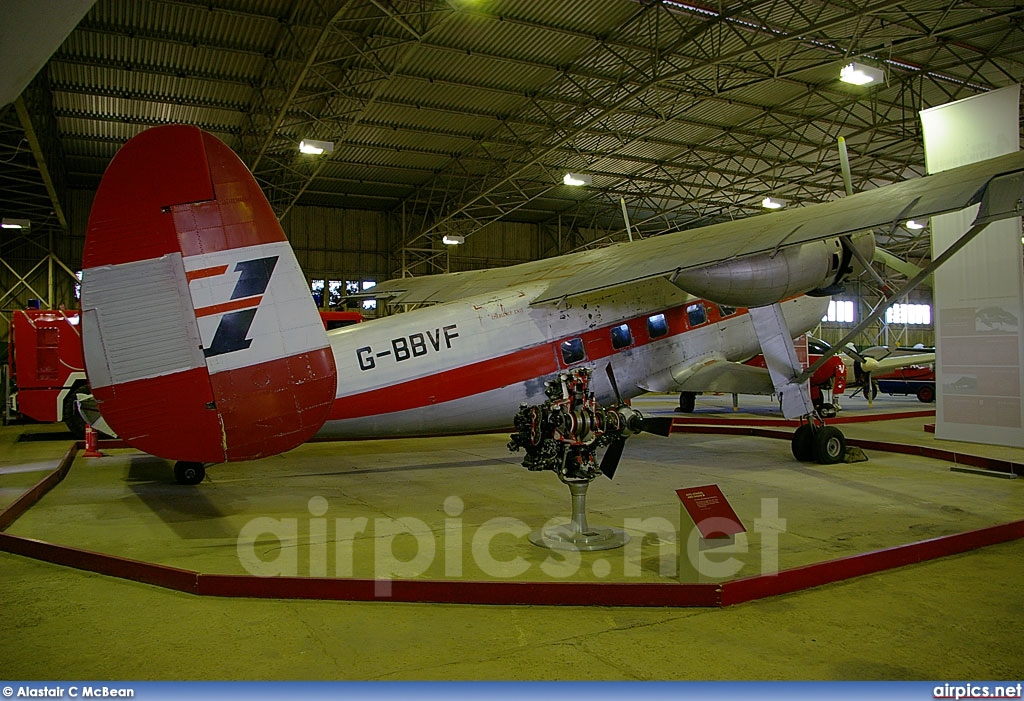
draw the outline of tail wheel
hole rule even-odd
[[[833,426],[822,426],[813,436],[813,450],[815,459],[821,464],[836,464],[843,461],[845,454],[845,438],[841,431]]]
[[[79,410],[76,402],[81,394],[88,394],[89,391],[88,386],[85,382],[80,382],[75,384],[65,398],[63,404],[63,421],[68,429],[76,440],[84,440],[86,422]]]
[[[179,461],[175,463],[174,470],[175,479],[179,484],[186,485],[196,485],[203,481],[205,477],[205,468],[203,464],[196,462]]]

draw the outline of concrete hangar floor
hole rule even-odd
[[[722,679],[1020,679],[1024,674],[1024,613],[1020,605],[1024,540],[1018,540],[726,608],[562,605],[484,605],[203,597],[0,552],[0,676],[9,679],[540,679],[615,680]],[[447,438],[308,444],[286,455],[253,463],[213,467],[198,488],[174,485],[170,464],[129,450],[107,450],[105,458],[77,458],[67,478],[9,527],[6,533],[202,572],[245,574],[253,556],[287,574],[368,577],[405,559],[426,580],[488,580],[487,569],[515,563],[518,581],[675,582],[698,580],[674,560],[673,534],[634,534],[634,549],[581,554],[577,563],[530,544],[521,529],[569,515],[569,491],[550,473],[528,473],[506,449],[506,434]],[[629,525],[627,519],[659,518],[682,527],[676,489],[717,483],[750,532],[746,554],[733,550],[742,578],[764,568],[764,535],[753,528],[775,506],[785,525],[778,534],[778,568],[785,569],[1018,520],[1024,515],[1024,481],[952,471],[947,461],[868,450],[868,461],[827,467],[793,461],[788,440],[679,432],[668,438],[646,435],[630,439],[614,481],[594,482],[587,501],[591,525]],[[71,441],[51,426],[15,425],[0,428],[0,507],[5,507],[56,466]],[[931,419],[916,417],[843,425],[846,435],[928,445],[1020,462],[1022,451],[937,441],[921,428]],[[746,397],[735,415],[729,397],[701,397],[696,417],[772,417],[771,402]],[[871,411],[860,398],[846,399],[843,416],[924,409],[914,398],[879,397]],[[384,531],[408,518],[426,523],[435,548],[430,558],[417,536]],[[480,558],[472,550],[488,522],[504,524]],[[651,397],[635,404],[650,413],[670,409],[672,397]],[[294,522],[297,538],[287,543],[264,531]],[[366,517],[366,530],[353,536],[337,523]]]

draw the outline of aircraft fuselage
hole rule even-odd
[[[677,392],[673,378],[707,356],[737,362],[760,352],[747,309],[729,309],[684,293],[662,278],[574,298],[559,305],[530,305],[536,291],[528,288],[425,308],[334,331],[328,334],[339,375],[336,401],[318,437],[344,438],[445,434],[508,429],[520,404],[544,401],[544,382],[571,367],[588,366],[597,370],[593,387],[600,403],[614,402],[614,391],[602,370],[611,362],[624,400],[648,391]],[[787,323],[794,337],[818,324],[829,299],[801,296],[782,303]]]

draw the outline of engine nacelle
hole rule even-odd
[[[831,287],[842,281],[853,269],[850,264],[852,254],[838,236],[780,249],[775,252],[740,258],[678,273],[672,282],[686,292],[726,305],[752,307],[765,306],[799,294],[805,294]],[[852,238],[853,244],[870,261],[874,248],[874,237],[869,233]]]

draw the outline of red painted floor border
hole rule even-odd
[[[201,596],[508,605],[558,605],[660,607],[723,607],[796,591],[1024,538],[1024,520],[1022,520],[781,571],[777,573],[711,584],[472,581],[448,580],[383,580],[281,577],[207,574],[90,551],[0,532],[0,550],[16,555]],[[1,532],[66,477],[82,443],[73,444],[55,469],[0,513]],[[734,433],[788,439],[788,432],[732,427]],[[922,448],[918,454],[934,457],[933,453],[947,453],[980,461],[984,458]],[[125,447],[119,442],[101,442],[100,448]],[[726,433],[727,426],[708,427],[711,433]]]

